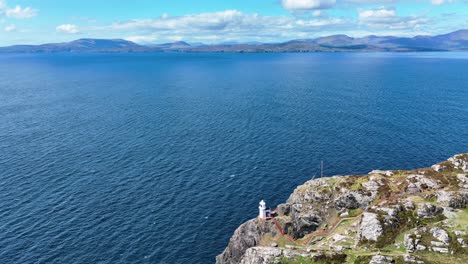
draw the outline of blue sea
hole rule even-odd
[[[151,53],[147,54],[42,54],[0,55],[0,263],[16,263],[214,263],[216,255],[222,252],[235,229],[243,222],[256,216],[258,203],[263,198],[271,208],[285,201],[296,186],[320,174],[320,161],[324,161],[324,175],[367,173],[373,169],[408,169],[428,166],[458,153],[468,152],[468,53],[321,53],[299,54],[216,54]]]

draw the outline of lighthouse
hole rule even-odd
[[[264,219],[266,219],[267,215],[267,211],[266,204],[264,200],[261,200],[259,204],[259,218]]]

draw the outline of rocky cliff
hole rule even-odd
[[[397,170],[387,171],[375,170],[366,175],[338,176],[311,180],[296,188],[285,203],[278,205],[271,219],[253,219],[241,225],[234,233],[223,253],[217,256],[216,260],[218,264],[316,263],[468,263],[468,158],[468,154],[459,154],[431,167],[407,171]]]

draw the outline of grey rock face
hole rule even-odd
[[[261,238],[261,234],[265,233],[269,233],[276,234],[276,230],[272,222],[268,222],[257,219],[252,219],[243,224],[237,228],[230,240],[228,245],[222,254],[218,255],[216,258],[216,264],[235,264],[239,263],[242,257],[248,248],[254,247],[258,245]]]
[[[346,193],[348,194],[345,194],[336,199],[335,206],[338,209],[343,209],[341,208],[350,209],[356,209],[360,207],[360,203],[357,200],[355,196],[351,193]]]
[[[416,246],[416,250],[418,251],[422,251],[426,250],[426,247],[422,245],[417,244],[419,245]]]
[[[370,181],[363,183],[362,184],[365,189],[369,191],[378,191],[378,190],[380,186],[380,184],[378,182],[371,180]]]
[[[467,178],[466,174],[457,174],[457,179],[459,182],[459,186],[465,189],[468,189],[468,176]]]
[[[445,254],[449,252],[448,249],[448,248],[432,247],[432,249],[434,252],[445,253]]]
[[[282,250],[278,248],[272,247],[253,247],[248,249],[247,249],[240,262],[238,263],[243,264],[269,264],[276,263],[275,259],[281,256],[282,256]]]
[[[405,234],[404,239],[404,245],[408,253],[413,253],[416,249],[416,245],[415,241],[412,237],[411,234]]]
[[[320,215],[321,213],[317,211],[311,206],[304,205],[300,204],[295,204],[291,206],[291,216],[293,228],[294,231],[291,235],[296,238],[300,238],[316,230],[323,221]]]
[[[461,170],[465,172],[468,172],[468,153],[463,153],[465,154],[459,154],[452,157],[447,160],[450,161],[454,167],[456,169]]]
[[[446,166],[438,165],[440,164],[434,164],[436,165],[432,165],[431,168],[436,171],[438,172],[443,171],[446,169]]]
[[[430,231],[433,237],[442,242],[447,246],[450,240],[448,233],[444,230],[438,227],[435,227],[430,230]]]
[[[383,231],[382,226],[380,222],[377,217],[377,214],[371,213],[365,212],[367,213],[363,213],[360,225],[359,232],[359,236],[360,240],[364,238],[371,241],[377,241],[378,238],[382,235]]]
[[[413,201],[409,200],[405,200],[407,201],[404,201],[403,205],[406,210],[411,210],[415,209],[415,205]]]
[[[284,215],[286,216],[290,214],[290,211],[291,205],[286,203],[284,203],[277,206],[277,211],[278,215],[282,216]]]
[[[468,192],[464,191],[460,192],[448,192],[442,190],[437,192],[437,201],[441,203],[446,206],[448,206],[454,208],[465,208],[468,203]]]
[[[369,263],[370,264],[389,264],[393,263],[393,259],[392,257],[379,255],[374,255]]]
[[[431,246],[442,247],[446,244],[445,243],[436,241],[431,241]]]
[[[427,219],[436,217],[438,215],[443,213],[443,208],[432,204],[426,203],[420,203],[419,205],[418,203],[417,216],[420,218],[425,218]]]
[[[419,263],[423,264],[424,262],[420,260],[419,260],[414,256],[412,256],[408,254],[406,255],[404,255],[403,258],[405,263],[416,263],[420,264]]]
[[[289,204],[298,204],[311,203],[328,202],[332,197],[331,192],[324,191],[322,192],[316,191],[320,189],[324,189],[328,190],[331,187],[328,182],[324,179],[316,179],[308,181],[303,185],[298,187],[294,191],[290,196],[287,202]]]

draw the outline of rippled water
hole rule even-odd
[[[257,202],[263,198],[272,206],[284,201],[295,187],[317,174],[320,160],[325,160],[325,175],[365,173],[373,169],[411,168],[427,166],[460,152],[468,152],[468,53],[359,54],[132,54],[0,55],[0,263],[213,263],[215,256],[223,250],[236,226],[257,214]]]

